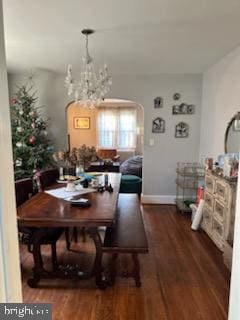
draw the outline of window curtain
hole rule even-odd
[[[117,117],[116,116],[117,114],[115,108],[98,108],[97,124],[98,138],[98,147],[103,148],[115,148],[116,144],[118,127]]]
[[[136,148],[136,108],[116,107],[112,108],[106,107],[99,107],[98,110],[97,122],[98,140],[98,148],[111,148],[127,150],[131,150]]]

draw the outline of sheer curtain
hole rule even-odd
[[[98,110],[97,122],[98,142],[98,148],[112,148],[126,150],[131,150],[136,148],[136,108],[118,107],[111,108],[107,107],[99,107]]]

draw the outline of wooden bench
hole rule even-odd
[[[102,250],[103,253],[108,253],[112,254],[111,277],[112,282],[114,282],[116,274],[116,261],[118,254],[123,253],[131,254],[133,261],[133,269],[129,276],[132,276],[135,280],[136,286],[139,287],[141,286],[140,275],[140,266],[138,258],[138,254],[148,252],[148,245],[143,222],[140,207],[138,194],[119,194],[118,204],[117,211],[117,222],[115,226],[106,230],[104,242]]]

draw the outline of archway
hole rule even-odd
[[[94,109],[90,109],[82,107],[77,103],[73,101],[68,104],[66,108],[67,133],[68,135],[68,146],[70,150],[74,147],[78,148],[84,144],[98,148],[97,127],[97,117],[98,113],[101,108],[134,108],[136,111],[136,146],[135,150],[118,150],[118,152],[121,156],[121,161],[122,161],[129,157],[136,155],[143,155],[144,127],[144,109],[140,104],[133,101],[121,99],[105,99],[99,106]]]

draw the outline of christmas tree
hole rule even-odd
[[[21,178],[32,177],[36,171],[50,166],[52,162],[52,155],[53,149],[47,136],[47,121],[42,118],[39,111],[35,106],[37,100],[36,93],[32,93],[33,89],[33,85],[28,88],[27,84],[19,87],[17,92],[11,102],[11,116],[12,132],[13,154],[15,178],[16,180]]]

